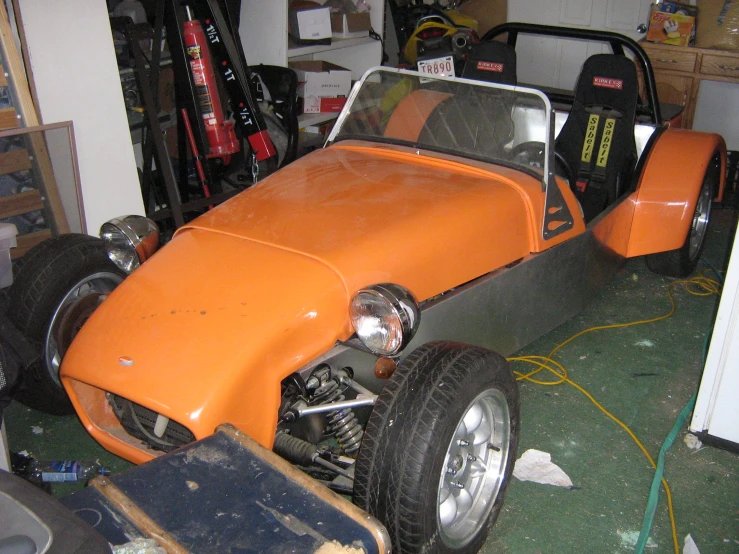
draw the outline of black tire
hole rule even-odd
[[[450,342],[433,342],[418,348],[401,363],[379,396],[367,425],[355,469],[354,502],[384,523],[393,541],[393,551],[399,553],[423,552],[432,553],[454,552],[459,553],[478,552],[501,509],[504,494],[512,473],[518,440],[519,402],[517,385],[505,359],[493,352],[477,347]],[[493,419],[495,432],[503,434],[489,443],[500,440],[501,444],[490,446],[483,440],[477,448],[482,448],[488,469],[495,469],[498,473],[487,503],[473,502],[471,521],[474,528],[463,536],[455,536],[455,529],[443,525],[439,500],[448,479],[456,479],[458,475],[449,473],[450,463],[461,456],[450,459],[449,455],[463,441],[456,440],[464,415],[471,413],[479,398],[489,398],[496,398],[505,417]],[[465,479],[466,468],[459,471],[460,482]],[[487,494],[472,490],[476,499]]]
[[[718,189],[720,178],[721,161],[719,153],[715,153],[708,166],[696,203],[693,221],[683,244],[680,248],[670,251],[647,255],[646,262],[649,269],[655,273],[662,275],[679,278],[686,277],[693,273],[697,265],[704,247],[711,215],[712,201]]]
[[[41,355],[39,361],[22,371],[20,386],[14,398],[30,407],[54,415],[65,415],[75,413],[64,389],[59,382],[58,371],[61,358],[66,348],[78,329],[94,308],[81,309],[78,300],[93,294],[108,294],[125,276],[107,257],[101,239],[79,234],[66,234],[46,240],[35,247],[24,256],[24,263],[17,272],[8,294],[8,316],[19,331],[38,346]],[[65,321],[64,339],[58,344],[56,338],[59,327],[72,306],[80,308],[74,321]],[[79,292],[79,296],[68,297],[73,290]]]

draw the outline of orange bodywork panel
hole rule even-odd
[[[349,295],[372,283],[392,282],[406,287],[421,301],[535,252],[543,250],[584,230],[581,225],[548,242],[541,239],[544,197],[540,181],[518,171],[482,163],[456,162],[453,157],[421,154],[412,149],[352,141],[345,141],[295,162],[254,188],[234,198],[185,227],[216,231],[310,255],[333,268],[344,281]],[[576,203],[570,207],[577,213]]]
[[[348,308],[350,297],[363,286],[389,281],[407,287],[420,302],[584,231],[583,223],[547,243],[540,238],[544,197],[539,180],[513,170],[485,164],[463,164],[451,158],[416,154],[415,150],[348,141],[306,156],[179,230],[171,242],[123,282],[92,315],[64,357],[61,378],[87,430],[110,451],[139,464],[157,454],[126,434],[105,402],[105,391],[140,404],[187,427],[199,439],[211,434],[218,424],[231,423],[268,448],[273,442],[280,399],[280,381],[352,334]]]
[[[722,198],[725,178],[726,148],[723,138],[719,135],[671,128],[664,131],[650,152],[633,199],[634,213],[626,256],[631,257],[677,249],[682,246],[691,226],[699,193],[711,160],[717,152],[722,156],[721,179],[717,199]]]
[[[191,230],[180,234],[113,292],[84,326],[64,357],[62,380],[83,422],[93,436],[113,452],[135,462],[145,461],[138,450],[115,441],[116,425],[102,414],[89,413],[101,400],[92,389],[81,395],[83,385],[99,388],[145,406],[186,426],[198,439],[212,434],[219,423],[231,422],[265,445],[271,445],[275,430],[281,379],[350,334],[347,310],[348,296],[338,275],[322,263],[305,256],[219,233]]]
[[[599,244],[625,258],[628,250],[629,240],[634,215],[636,194],[634,193],[625,198],[602,217],[596,219],[592,226],[592,231]]]
[[[657,139],[646,160],[635,191],[624,198],[616,205],[592,223],[592,228],[595,238],[604,246],[624,257],[632,257],[677,249],[683,245],[691,226],[696,203],[710,161],[717,152],[721,157],[722,163],[720,187],[717,193],[717,199],[722,198],[724,185],[726,149],[723,139],[718,135],[669,128],[665,130]]]

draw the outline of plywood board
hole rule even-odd
[[[31,169],[32,166],[28,151],[25,149],[18,149],[2,153],[0,153],[0,175],[4,175],[20,171]]]
[[[8,196],[0,197],[0,219],[4,219],[10,217],[27,213],[34,211],[43,209],[43,201],[38,190],[32,190]]]
[[[16,259],[21,257],[32,248],[44,240],[51,237],[52,235],[51,231],[47,229],[44,230],[17,236],[17,247],[10,249],[12,259]]]
[[[0,109],[0,130],[14,129],[18,127],[18,120],[17,115],[14,108],[9,107]]]

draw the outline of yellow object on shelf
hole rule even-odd
[[[663,2],[651,6],[650,19],[646,39],[651,42],[663,43],[681,46],[686,46],[695,44],[697,8],[693,6],[671,2]]]

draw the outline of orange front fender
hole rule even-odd
[[[635,208],[627,252],[627,257],[632,257],[677,249],[682,246],[692,223],[696,203],[709,163],[717,152],[721,157],[721,178],[717,198],[722,199],[725,178],[726,158],[726,144],[720,135],[670,128],[663,132],[649,153],[635,195]]]

